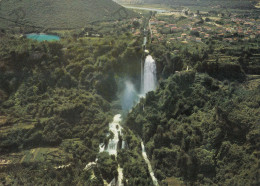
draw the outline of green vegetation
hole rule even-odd
[[[141,144],[140,146],[141,141],[134,135],[132,131],[127,128],[124,132],[124,141],[125,139],[127,145],[126,149],[120,150],[118,153],[118,161],[120,165],[123,169],[124,179],[123,181],[125,185],[144,185],[148,186],[153,184],[151,178],[149,174],[147,165],[144,160],[141,154]]]
[[[123,169],[123,185],[145,185],[149,186],[153,184],[146,164],[142,156],[140,142],[144,141],[148,156],[160,185],[257,185],[259,181],[259,141],[260,131],[259,124],[260,106],[259,27],[259,17],[257,9],[250,9],[255,2],[243,1],[244,3],[200,0],[203,11],[197,7],[198,1],[182,1],[182,5],[186,4],[190,6],[182,13],[174,6],[181,1],[170,1],[173,7],[167,6],[174,12],[161,14],[138,9],[139,17],[131,18],[137,14],[129,11],[118,13],[117,9],[124,10],[120,6],[109,1],[92,1],[88,0],[71,2],[63,1],[18,1],[17,6],[13,6],[14,0],[2,0],[1,5],[0,17],[11,14],[9,18],[16,21],[0,21],[0,181],[0,185],[105,185],[113,180],[117,181],[119,166]],[[143,45],[144,28],[153,32],[146,35],[148,40],[146,48],[156,61],[157,69],[158,87],[156,91],[149,92],[129,113],[122,113],[119,96],[124,88],[124,79],[130,79],[136,87],[140,87],[140,61],[144,56]],[[119,135],[119,147],[125,142],[125,149],[117,149],[117,156],[111,156],[106,152],[99,153],[99,146],[102,142],[106,146],[113,135],[108,130],[108,123],[112,121],[113,114],[123,114],[123,134]],[[17,35],[26,32],[50,31],[61,36],[61,40],[54,42],[36,42]],[[25,16],[11,12],[18,7],[28,7]],[[228,7],[224,12],[219,4]],[[69,26],[74,30],[63,30]],[[55,8],[52,15],[47,13]],[[60,15],[65,21],[59,22]],[[232,9],[241,7],[246,10]],[[78,11],[75,16],[75,9],[84,11]],[[125,12],[129,17],[122,16]]]
[[[252,16],[243,16],[242,18],[239,16],[247,12],[242,10],[239,15],[233,11],[229,11],[222,13],[219,11],[211,12],[209,8],[208,11],[194,16],[194,12],[189,10],[186,16],[180,16],[180,13],[167,15],[163,14],[158,14],[151,17],[151,29],[153,33],[149,47],[156,58],[159,75],[166,77],[176,71],[185,70],[187,67],[195,69],[200,72],[206,72],[212,76],[219,79],[224,80],[225,78],[230,79],[242,80],[245,78],[245,74],[260,74],[259,67],[259,39],[260,41],[257,25],[259,25],[259,19],[253,18],[257,11],[251,10]],[[210,20],[206,21],[209,16]]]
[[[17,0],[2,0],[0,3],[1,10],[0,13],[0,28],[10,29],[16,27],[21,27],[21,29],[27,29],[24,31],[37,30],[41,29],[41,31],[45,30],[54,29],[68,29],[83,28],[87,24],[99,21],[103,21],[114,20],[120,19],[129,18],[135,15],[132,11],[125,9],[111,0],[101,0],[97,1],[93,0],[76,0],[72,2],[68,1],[58,0],[55,1],[47,0],[42,1],[38,0],[27,0],[23,1]]]
[[[141,52],[137,38],[129,34],[124,34],[120,36],[86,37],[75,39],[72,35],[58,42],[38,42],[14,36],[6,33],[1,39],[0,59],[0,88],[1,92],[0,123],[1,130],[0,137],[0,148],[1,154],[0,159],[9,162],[0,166],[0,179],[2,184],[69,184],[73,185],[87,183],[94,185],[103,184],[104,180],[110,181],[117,173],[117,163],[110,157],[100,154],[98,164],[100,168],[95,168],[83,172],[84,166],[98,158],[99,144],[106,141],[107,125],[112,120],[112,101],[117,100],[116,96],[119,78],[127,73],[137,76],[139,65],[133,65],[139,63]],[[132,177],[133,172],[128,175],[130,183]],[[147,171],[143,164],[140,169]],[[56,168],[64,164],[65,168]],[[110,175],[111,171],[115,173]]]
[[[259,124],[259,109],[260,99],[259,84],[250,90],[244,85],[226,80],[222,82],[207,75],[189,71],[169,76],[166,80],[160,82],[158,90],[147,94],[146,99],[142,99],[127,117],[126,124],[145,140],[147,150],[152,160],[157,178],[163,181],[168,177],[179,177],[187,184],[196,184],[210,185],[214,184],[227,185],[242,185],[249,184],[256,185],[259,180],[257,176],[259,172],[258,168],[259,160],[257,157],[259,152]]]

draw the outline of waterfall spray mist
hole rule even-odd
[[[126,82],[125,80],[125,87],[123,93],[123,95],[121,101],[122,105],[122,109],[125,111],[129,111],[134,105],[135,101],[139,100],[138,99],[138,95],[134,85],[131,81],[127,80]]]

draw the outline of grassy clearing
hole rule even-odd
[[[32,149],[21,152],[22,155],[23,153],[23,156],[20,161],[20,163],[27,162],[38,162],[55,161],[60,161],[64,160],[64,152],[59,148],[35,148],[33,149]]]
[[[168,185],[173,186],[179,186],[184,185],[183,182],[178,179],[174,177],[168,177],[163,181],[166,182]]]
[[[9,161],[11,165],[12,164],[31,163],[36,162],[40,163],[47,162],[60,162],[65,160],[65,155],[66,155],[62,149],[60,148],[54,148],[42,147],[38,147],[40,148],[36,148],[20,151],[22,152],[13,153],[6,155],[0,156],[1,161],[2,160]]]

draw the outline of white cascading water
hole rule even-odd
[[[113,134],[113,139],[109,139],[109,141],[108,146],[106,150],[109,154],[109,155],[113,155],[117,156],[117,147],[119,140],[119,134],[121,135],[122,128],[120,124],[121,120],[121,116],[122,115],[118,114],[114,116],[113,121],[113,122],[109,124],[109,129]]]
[[[153,172],[151,164],[147,156],[143,142],[144,141],[141,141],[142,155],[147,165],[148,165],[148,169],[154,185],[156,186],[160,185],[158,183],[158,181],[154,175],[154,172]]]
[[[109,123],[109,129],[113,134],[113,138],[109,140],[107,147],[106,149],[105,146],[103,143],[99,145],[99,151],[100,153],[104,151],[109,153],[109,155],[113,155],[117,156],[117,147],[119,140],[119,134],[121,135],[122,128],[120,124],[121,120],[121,116],[122,115],[118,114],[114,116],[113,121],[112,123]]]
[[[143,94],[144,88],[144,67],[143,60],[141,60],[141,86],[140,90],[141,94]]]
[[[151,55],[148,55],[145,60],[144,67],[143,69],[143,65],[141,61],[141,96],[145,96],[145,94],[156,89],[157,80],[156,73],[156,65],[155,61],[152,57]],[[152,169],[151,163],[150,162],[148,158],[145,149],[145,145],[144,147],[143,141],[141,141],[142,155],[145,161],[148,166],[149,173],[152,179],[154,185],[157,186],[159,185],[157,180]]]
[[[143,96],[147,93],[156,89],[157,80],[156,75],[156,65],[154,60],[151,55],[148,55],[145,60],[145,63],[141,62],[141,96]],[[99,145],[99,152],[107,152],[111,155],[115,155],[117,158],[117,151],[119,139],[119,135],[122,135],[122,128],[120,124],[121,122],[121,116],[122,115],[118,114],[113,117],[113,122],[109,124],[109,129],[113,134],[113,138],[109,140],[107,147],[103,143]],[[123,110],[128,111],[133,107],[134,101],[138,101],[137,93],[133,84],[131,81],[125,81],[125,89],[123,93],[122,106]],[[142,151],[142,155],[145,161],[148,166],[148,169],[154,185],[157,186],[158,182],[155,176],[150,162],[147,156],[143,142],[141,142]],[[123,174],[123,169],[118,164],[118,177],[116,185],[122,186]],[[97,158],[95,162],[91,162],[87,164],[84,170],[89,170],[92,166],[96,165]],[[122,146],[119,148],[125,149],[125,141],[122,141]],[[109,186],[115,184],[115,179],[113,179]]]
[[[117,148],[119,140],[119,135],[122,135],[122,128],[120,124],[121,122],[121,116],[122,115],[118,114],[114,116],[113,121],[112,123],[109,123],[109,129],[113,134],[113,138],[109,140],[109,142],[107,147],[105,150],[105,146],[104,144],[100,144],[99,147],[99,152],[101,152],[105,151],[109,153],[109,155],[115,155],[117,158]],[[120,186],[122,185],[123,175],[123,169],[118,164],[118,174],[117,185]],[[124,144],[124,141],[121,143]],[[108,184],[111,185],[112,185],[112,183]]]
[[[150,91],[152,91],[156,89],[157,78],[156,77],[156,65],[155,61],[152,57],[151,55],[148,55],[145,60],[144,67],[144,75],[143,77],[144,81],[143,85],[143,89],[142,93],[145,94]]]

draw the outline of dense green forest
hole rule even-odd
[[[105,153],[98,156],[99,144],[109,139],[104,135],[108,132],[106,127],[119,107],[117,103],[111,104],[116,98],[118,78],[123,74],[130,73],[127,63],[139,62],[140,52],[139,43],[129,35],[125,35],[102,38],[90,38],[75,40],[68,38],[61,42],[41,42],[33,41],[23,38],[15,38],[7,33],[1,40],[1,44],[0,103],[0,125],[1,129],[0,142],[1,159],[8,159],[13,163],[9,166],[0,166],[0,179],[2,184],[61,184],[80,184],[96,185],[103,184],[103,180],[110,182],[113,177],[117,175],[117,165],[114,158]],[[141,158],[138,140],[131,137],[130,131],[125,131],[129,150],[120,154],[118,160],[126,172],[124,174],[130,184],[135,183],[150,183],[146,166]],[[82,171],[88,162],[94,161],[99,156],[99,168],[88,171]],[[61,169],[55,167],[70,164],[67,168]],[[136,70],[132,69],[132,74],[135,75]]]
[[[161,181],[167,177],[181,177],[188,184],[196,184],[211,185],[215,184],[224,185],[257,185],[259,182],[259,158],[258,151],[260,147],[259,138],[259,120],[260,88],[259,83],[252,87],[250,81],[242,84],[235,81],[220,81],[211,77],[207,74],[203,74],[192,71],[188,71],[169,76],[166,80],[160,82],[158,90],[147,94],[146,99],[142,99],[127,117],[126,124],[134,131],[145,140],[147,149],[152,160],[156,175]]]
[[[205,39],[203,43],[196,43],[190,42],[186,45],[175,40],[171,42],[164,40],[149,44],[150,51],[156,60],[157,70],[157,76],[160,80],[156,92],[148,92],[145,99],[141,99],[140,103],[129,113],[125,121],[126,125],[145,141],[146,148],[153,165],[156,177],[166,185],[171,185],[172,180],[180,179],[187,185],[248,185],[259,185],[259,138],[260,132],[259,123],[260,89],[259,76],[252,74],[259,74],[259,59],[252,57],[259,54],[258,48],[259,36],[247,43],[240,39],[232,44],[224,42],[223,38],[215,35],[213,28],[210,32],[214,37]],[[184,22],[188,25],[188,19],[184,17],[175,18],[161,15],[157,17],[158,21],[163,21],[179,26]],[[162,34],[168,34],[172,37],[176,36],[162,26],[157,30]],[[205,21],[194,23],[199,26],[208,25]],[[193,31],[188,31],[187,35],[193,36]],[[226,18],[224,22],[228,24],[229,18]],[[224,37],[231,37],[228,32]]]

